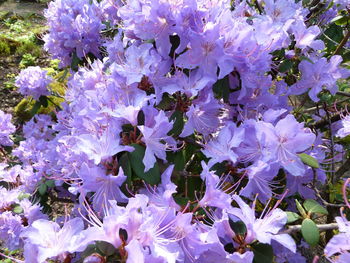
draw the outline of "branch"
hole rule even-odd
[[[342,95],[340,96],[350,97],[350,93],[345,92],[341,91],[339,91],[335,93],[337,94],[335,95]]]
[[[347,33],[339,44],[339,46],[338,46],[333,54],[333,55],[337,55],[341,52],[340,51],[344,46],[347,42],[350,37],[350,31],[349,29]]]
[[[336,229],[338,228],[338,224],[336,223],[332,223],[328,224],[322,224],[316,225],[319,230],[320,231],[324,231]],[[301,225],[294,225],[292,226],[288,226],[286,230],[283,230],[278,233],[279,234],[290,234],[294,232],[298,232],[301,231]]]
[[[343,111],[339,113],[335,115],[334,115],[328,119],[326,119],[319,121],[314,124],[310,126],[310,128],[317,129],[321,128],[327,125],[329,125],[329,123],[333,123],[337,121],[341,120],[341,117],[343,113],[346,113],[346,111]]]
[[[344,174],[345,173],[350,170],[350,158],[348,159],[347,159],[345,163],[336,171],[335,176],[335,182],[337,182]]]

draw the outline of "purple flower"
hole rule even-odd
[[[40,219],[33,222],[31,226],[26,229],[21,233],[21,237],[24,238],[26,243],[33,245],[26,248],[36,247],[38,252],[37,258],[36,258],[39,263],[45,262],[48,259],[59,257],[64,257],[60,259],[64,260],[67,251],[72,253],[77,251],[80,245],[80,244],[75,243],[77,236],[84,228],[83,222],[81,218],[74,218],[64,224],[62,228],[56,223],[48,220]],[[29,253],[26,250],[25,253]]]
[[[191,135],[195,131],[200,133],[204,135],[205,137],[214,132],[218,129],[220,121],[219,118],[220,110],[223,106],[219,104],[210,91],[207,91],[206,95],[204,92],[198,98],[194,100],[189,108],[188,112],[185,113],[188,118],[180,137],[185,137]]]
[[[337,90],[336,81],[341,78],[347,77],[350,71],[340,68],[340,64],[342,61],[342,56],[334,55],[328,62],[326,58],[323,57],[318,59],[312,63],[304,59],[299,65],[299,69],[302,74],[301,80],[292,86],[292,90],[294,94],[298,95],[303,93],[309,89],[309,95],[312,100],[316,102],[320,100],[317,96],[323,89],[325,86],[333,95]]]
[[[233,163],[237,162],[237,154],[235,153],[233,148],[238,147],[243,140],[244,134],[244,129],[235,127],[237,126],[233,123],[228,123],[218,134],[218,136],[204,145],[204,150],[202,150],[205,155],[210,158],[208,165],[211,168],[215,163],[219,163],[225,161],[229,161]]]
[[[239,208],[231,208],[228,212],[231,219],[235,221],[240,220],[246,225],[247,230],[247,234],[245,238],[246,242],[250,243],[256,240],[263,243],[271,244],[272,240],[276,241],[293,252],[297,251],[296,250],[296,246],[294,241],[292,237],[287,234],[281,234],[279,233],[287,222],[287,214],[279,208],[276,208],[257,218],[256,219],[255,212],[255,206],[250,207],[238,196],[234,194],[233,200],[237,202]]]
[[[93,160],[96,165],[100,163],[110,157],[120,152],[125,151],[132,151],[133,147],[120,145],[120,137],[117,135],[120,133],[120,129],[115,125],[110,124],[110,126],[108,127],[99,134],[83,134],[78,136],[77,141],[76,150],[86,154],[90,160]]]
[[[149,198],[149,203],[151,203],[157,206],[158,207],[172,207],[179,211],[180,207],[175,201],[172,195],[176,193],[177,185],[171,182],[171,177],[174,167],[174,165],[170,165],[163,173],[161,176],[161,183],[156,188],[152,188],[152,186],[146,186],[146,189],[141,190],[141,194],[146,194]]]
[[[37,66],[35,67],[29,67],[21,71],[17,78],[16,79],[16,84],[19,88],[19,92],[24,95],[27,96],[31,96],[36,100],[38,100],[40,96],[44,96],[49,95],[48,86],[52,81],[52,78],[47,75],[47,71],[41,69],[41,68]]]
[[[0,239],[8,249],[12,250],[19,249],[22,245],[22,243],[20,239],[20,234],[24,227],[22,224],[22,220],[20,216],[18,215],[12,215],[12,212],[6,211],[0,213]]]
[[[183,68],[193,69],[199,66],[199,70],[209,77],[216,79],[216,74],[219,63],[225,55],[223,51],[223,47],[224,43],[223,39],[220,35],[219,26],[212,23],[207,23],[206,27],[204,32],[200,34],[195,32],[191,32],[190,37],[190,46],[188,51],[181,55],[176,59],[176,65]],[[223,77],[234,69],[230,67],[228,68],[220,67],[220,70],[227,74],[219,74]]]
[[[345,214],[344,216],[343,213],[341,217],[337,217],[335,218],[337,223],[339,227],[339,231],[340,233],[332,237],[331,239],[326,246],[324,250],[326,256],[329,257],[339,253],[344,254],[342,253],[348,254],[347,251],[350,250],[350,222],[345,218]],[[343,257],[349,257],[347,256],[349,255],[345,256]],[[336,261],[334,262],[338,262],[340,261]]]
[[[9,137],[10,134],[15,132],[15,127],[11,122],[12,116],[9,114],[7,114],[0,110],[0,148],[1,146],[1,145],[6,146],[12,146],[13,144],[12,140]]]
[[[203,170],[200,175],[202,180],[205,181],[206,188],[204,196],[201,199],[198,204],[202,207],[210,206],[217,207],[223,209],[230,209],[232,200],[230,195],[226,193],[222,188],[224,188],[225,181],[220,180],[220,178],[213,172],[209,171],[209,167],[202,160],[202,166]]]
[[[347,115],[343,118],[342,118],[341,122],[342,128],[341,128],[337,131],[336,136],[341,137],[339,138],[343,138],[349,135],[350,135],[350,115]]]
[[[118,74],[126,78],[126,84],[128,85],[132,84],[136,82],[140,82],[143,76],[147,76],[155,72],[157,66],[161,61],[161,57],[156,51],[151,44],[147,43],[138,46],[132,45],[126,50],[125,55],[125,61],[122,62],[122,64],[115,64],[114,68]]]
[[[173,127],[173,122],[169,122],[169,120],[165,115],[164,111],[160,111],[151,115],[146,115],[145,111],[146,118],[145,125],[137,126],[143,135],[142,140],[146,145],[146,149],[144,159],[143,157],[143,162],[145,166],[145,172],[152,168],[156,161],[156,157],[166,161],[166,150],[172,147],[176,147],[176,141],[172,137],[167,135]],[[151,123],[147,123],[147,119]],[[146,125],[150,124],[152,125]]]
[[[45,17],[47,18],[50,32],[44,36],[45,45],[45,49],[51,53],[52,57],[61,60],[60,64],[62,67],[67,66],[71,63],[74,51],[80,59],[91,53],[97,57],[100,56],[99,46],[101,45],[101,41],[100,32],[104,27],[100,18],[100,13],[98,5],[94,1],[84,0],[57,0],[49,3],[48,9],[45,12]]]
[[[316,136],[308,130],[304,129],[304,124],[298,123],[293,115],[288,115],[283,119],[278,122],[275,127],[275,134],[277,138],[276,145],[276,149],[277,161],[290,173],[295,176],[302,176],[305,172],[305,165],[301,161],[297,154],[306,150],[312,146],[316,138]]]
[[[126,177],[121,167],[119,168],[119,172],[117,176],[112,175],[110,174],[106,175],[106,171],[104,169],[97,167],[90,168],[87,164],[83,164],[81,169],[79,173],[79,177],[83,180],[83,190],[79,191],[84,195],[85,194],[83,191],[91,192],[95,192],[93,196],[93,209],[99,213],[103,212],[102,208],[103,209],[108,209],[109,200],[114,200],[118,202],[126,203],[128,199],[122,192],[120,188],[126,179]]]

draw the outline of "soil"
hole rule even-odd
[[[12,54],[8,56],[0,53],[0,109],[8,113],[13,113],[14,108],[21,100],[24,97],[13,88],[7,84],[14,81],[14,77],[20,72],[19,64],[23,56]],[[30,21],[34,25],[42,25],[46,22],[43,19],[43,12],[47,5],[46,3],[42,3],[27,1],[17,1],[13,0],[3,1],[0,0],[0,13],[6,18],[17,17],[27,19],[33,17]],[[36,60],[36,65],[43,66],[48,66],[48,53],[43,52]],[[6,28],[0,26],[0,37],[5,34]],[[36,16],[41,18],[39,19],[35,19]]]

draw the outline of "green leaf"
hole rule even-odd
[[[27,193],[22,193],[18,196],[18,200],[21,201],[24,199],[28,199],[31,195]]]
[[[102,254],[106,256],[110,256],[116,253],[117,253],[117,251],[115,247],[111,244],[107,242],[103,241],[98,241],[97,243],[96,241],[96,246],[99,251],[103,253]]]
[[[34,116],[39,110],[41,106],[41,105],[40,101],[36,101],[31,110],[30,111],[31,116]]]
[[[254,258],[253,263],[272,263],[273,261],[273,250],[271,245],[262,243],[256,243],[251,245],[254,254]]]
[[[307,218],[303,220],[301,227],[301,231],[302,235],[305,240],[310,246],[314,246],[318,244],[320,235],[319,232],[319,230],[316,225],[311,219]]]
[[[72,56],[71,69],[74,71],[78,71],[78,67],[80,62],[80,60],[75,51]]]
[[[300,60],[305,60],[313,64],[315,63],[309,58],[305,56],[300,56],[300,58],[299,56]]]
[[[288,211],[286,212],[287,216],[287,223],[292,223],[300,219],[301,219],[300,215],[297,215],[299,214],[292,212]]]
[[[282,62],[279,66],[279,71],[282,72],[286,72],[290,70],[291,68],[292,70],[293,65],[293,61],[292,61],[288,59],[283,61]]]
[[[120,157],[119,162],[122,168],[124,173],[127,177],[127,183],[130,184],[132,179],[132,170],[130,161],[128,153],[125,153]]]
[[[349,23],[350,21],[350,17],[341,15],[340,15],[336,17],[331,20],[331,23],[335,23],[337,25],[344,25]]]
[[[305,210],[302,206],[297,199],[295,199],[296,205],[297,208],[301,215],[305,218],[306,218],[307,214],[306,216],[306,212]]]
[[[55,181],[53,180],[48,180],[44,183],[48,186],[47,187],[51,188],[55,187]]]
[[[145,147],[141,146],[137,144],[130,144],[136,149],[132,152],[128,153],[131,164],[132,169],[137,176],[142,179],[147,183],[154,185],[160,182],[160,173],[158,163],[156,162],[154,167],[149,170],[150,171],[144,172],[145,168],[145,167],[142,160],[143,160],[145,153]]]
[[[21,214],[23,212],[23,208],[19,205],[17,205],[13,208],[13,212],[17,214]]]
[[[316,213],[321,214],[328,215],[328,211],[323,207],[316,201],[311,199],[307,199],[303,204],[304,208],[310,213]]]
[[[176,151],[174,161],[175,165],[174,169],[177,171],[182,171],[184,169],[185,165],[185,155],[184,151],[181,151],[181,150],[177,152]]]
[[[319,168],[319,164],[317,160],[313,157],[307,154],[303,153],[299,154],[298,155],[303,163],[313,168]]]
[[[45,96],[40,96],[39,99],[39,101],[44,108],[48,107],[48,98]]]
[[[47,189],[47,185],[44,183],[43,183],[39,186],[38,191],[40,195],[44,195],[46,193]]]
[[[213,90],[217,98],[223,98],[224,102],[228,102],[229,98],[230,91],[231,93],[230,86],[228,76],[226,76],[226,77],[217,81],[213,86]]]
[[[234,234],[243,236],[247,233],[247,229],[246,226],[243,221],[237,221],[235,222],[230,219],[229,218],[229,222],[230,228],[236,233]]]
[[[180,111],[175,111],[170,118],[171,121],[174,120],[173,128],[168,132],[168,135],[174,136],[178,136],[181,133],[184,126],[184,122],[183,113]]]

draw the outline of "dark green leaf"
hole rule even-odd
[[[326,209],[320,205],[317,201],[311,199],[307,199],[303,204],[304,208],[310,213],[317,213],[327,215],[328,213],[327,209]]]
[[[129,158],[129,154],[126,152],[127,153],[122,153],[124,154],[120,157],[119,162],[122,168],[124,173],[127,177],[127,183],[130,184],[132,179],[132,173],[131,162]]]
[[[292,223],[300,219],[301,218],[298,214],[293,212],[287,211],[286,214],[287,212],[287,216],[288,220],[287,218],[287,223]]]
[[[39,110],[41,106],[41,105],[40,101],[36,101],[32,108],[30,112],[31,116],[34,116]]]
[[[80,60],[77,55],[75,51],[72,56],[71,69],[74,71],[78,71],[78,67],[80,62]]]
[[[47,186],[48,187],[52,188],[55,187],[55,180],[47,180],[45,183]]]
[[[132,146],[136,149],[132,152],[128,153],[131,164],[131,167],[134,172],[137,176],[145,181],[145,182],[153,185],[159,183],[160,179],[160,173],[158,163],[156,162],[154,167],[149,170],[150,171],[144,172],[145,168],[144,163],[143,165],[143,160],[145,153],[145,147],[141,146],[137,144],[132,144]]]
[[[173,120],[175,120],[173,124],[173,128],[168,132],[168,135],[175,136],[177,136],[181,133],[184,126],[184,124],[183,113],[180,111],[175,111],[170,118],[171,122]]]
[[[237,221],[235,222],[230,219],[229,218],[229,223],[230,227],[235,234],[238,235],[244,236],[247,232],[247,230],[246,226],[243,221]]]
[[[309,58],[305,56],[301,56],[299,57],[301,60],[305,60],[313,64],[315,63]]]
[[[44,195],[46,193],[47,189],[47,185],[44,183],[43,183],[39,186],[38,191],[40,195]]]
[[[318,244],[320,235],[319,234],[319,230],[316,225],[311,219],[307,218],[303,220],[301,227],[301,231],[302,235],[305,240],[310,246],[314,246]]]
[[[41,96],[40,95],[39,100],[41,104],[44,108],[48,107],[48,98],[45,96]]]
[[[313,157],[307,154],[303,153],[299,154],[298,155],[303,163],[313,168],[319,168],[319,164],[317,160]]]
[[[184,151],[180,151],[182,150],[179,151],[175,153],[175,157],[174,161],[175,165],[174,169],[177,171],[182,171],[184,169],[185,165],[185,156]]]
[[[217,81],[213,86],[213,90],[217,98],[223,98],[224,102],[228,102],[229,96],[231,89],[230,91],[230,86],[228,76],[226,76],[226,77]]]
[[[287,59],[288,60],[284,60],[279,66],[279,71],[283,73],[284,72],[286,72],[290,70],[290,68],[291,70],[293,66],[293,62],[291,60]]]
[[[107,242],[103,241],[100,241],[96,242],[96,244],[97,248],[101,253],[106,256],[110,256],[116,253],[117,253],[117,251],[115,247],[111,244]]]
[[[256,243],[251,245],[254,254],[254,258],[253,263],[272,263],[273,261],[273,250],[271,246],[272,245],[261,243]]]

